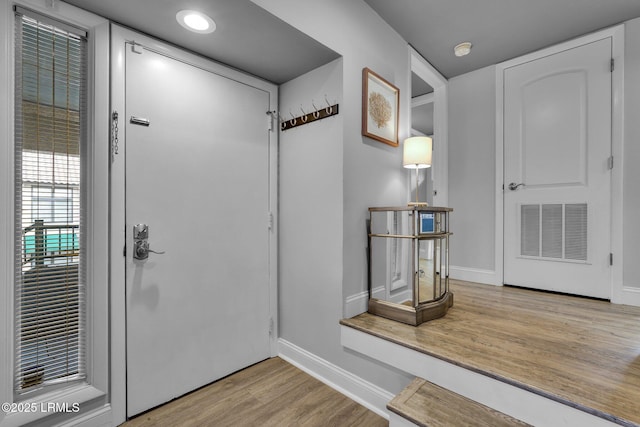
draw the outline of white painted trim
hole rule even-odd
[[[14,320],[14,294],[13,290],[14,276],[14,171],[14,146],[13,142],[14,128],[14,52],[13,43],[14,25],[11,0],[1,0],[0,6],[0,79],[0,217],[6,219],[0,223],[0,340],[5,344],[0,349],[0,402],[13,402],[13,359],[14,351],[13,338]],[[0,425],[2,425],[5,414],[0,411]]]
[[[388,301],[400,304],[406,301],[411,301],[413,296],[413,292],[412,291],[409,287],[405,286],[405,290],[395,293],[390,297],[389,297]]]
[[[389,411],[389,427],[413,427],[418,426],[407,419],[391,411]]]
[[[105,396],[104,392],[88,385],[77,386],[38,396],[37,398],[26,401],[24,403],[33,404],[37,408],[41,408],[41,405],[46,405],[53,402],[67,405],[70,409],[75,404],[88,402]],[[48,413],[45,411],[37,411],[33,412],[18,412],[9,414],[0,422],[0,426],[5,427],[17,427],[34,422],[44,422],[46,417],[56,415],[53,413]],[[94,414],[94,410],[86,413],[81,413],[81,416],[85,416],[92,417]]]
[[[69,422],[62,424],[58,427],[110,427],[118,424],[113,423],[112,414],[112,409],[109,404],[104,406],[104,407],[97,409],[89,414],[80,417],[69,421]]]
[[[271,217],[271,233],[269,237],[269,284],[270,314],[273,328],[270,340],[271,356],[274,357],[279,353],[278,339],[279,335],[279,306],[278,302],[279,254],[279,143],[279,122],[275,116],[271,116],[271,129],[269,137],[269,206]],[[269,89],[269,110],[275,113],[278,109],[279,103],[279,88],[275,86],[267,86]]]
[[[341,342],[343,346],[394,367],[431,382],[496,410],[533,425],[546,426],[606,426],[610,427],[617,425],[607,420],[507,383],[408,348],[346,326],[341,326]]]
[[[495,167],[495,211],[494,236],[495,257],[494,262],[496,277],[496,282],[500,284],[504,284],[504,187],[504,97],[504,70],[499,63],[496,67],[496,137],[495,154],[496,158]]]
[[[14,279],[13,252],[14,202],[13,197],[14,177],[13,122],[14,104],[14,15],[11,6],[18,4],[28,9],[87,30],[89,37],[88,103],[94,114],[88,120],[89,139],[94,142],[88,148],[85,160],[89,166],[87,206],[90,214],[87,219],[87,280],[92,283],[87,302],[87,372],[91,385],[83,384],[43,394],[25,401],[29,403],[78,403],[107,404],[109,387],[108,282],[108,168],[106,149],[102,149],[108,142],[108,124],[100,119],[108,109],[108,88],[109,84],[108,67],[108,21],[98,16],[62,2],[55,2],[52,7],[47,0],[2,0],[0,4],[1,39],[0,54],[4,58],[0,72],[0,93],[4,101],[0,106],[0,123],[6,131],[2,136],[2,150],[6,150],[6,156],[2,156],[0,167],[4,172],[0,177],[0,195],[5,204],[7,222],[0,228],[0,236],[5,245],[0,246],[0,262],[5,266],[6,278],[0,286],[0,292],[4,297],[6,313],[0,320],[1,341],[9,343],[0,356],[0,402],[13,402],[13,340],[4,337],[13,337],[14,311],[13,303],[14,297],[13,287]],[[0,413],[0,425],[21,425],[27,422],[47,423],[47,412],[8,414]],[[80,416],[93,417],[98,413],[94,410],[82,411]],[[110,413],[111,407],[107,405],[102,410]]]
[[[388,420],[389,414],[386,408],[387,403],[393,398],[393,394],[309,352],[283,339],[279,339],[280,351],[279,357],[295,366],[334,389]]]
[[[502,286],[501,282],[497,276],[496,271],[454,266],[449,266],[449,278],[454,279],[491,285]]]
[[[379,286],[374,288],[373,288],[371,292],[371,297],[374,298],[379,299],[383,299],[383,300],[387,299],[387,294],[385,286]]]
[[[87,179],[86,205],[88,212],[86,220],[87,242],[87,280],[91,287],[87,294],[88,329],[87,340],[87,369],[92,386],[102,391],[106,398],[101,402],[106,405],[108,401],[110,378],[109,349],[109,159],[108,147],[109,143],[109,122],[103,119],[108,116],[109,106],[109,21],[100,18],[100,23],[92,26],[89,30],[89,72],[88,85],[89,103],[92,107],[92,114],[89,119],[90,143],[87,152],[89,158],[85,159],[89,173]]]
[[[350,296],[345,299],[344,313],[346,318],[350,318],[362,313],[366,312],[368,309],[368,305],[369,295],[368,291],[364,291],[357,294]]]
[[[414,97],[411,100],[411,107],[413,108],[424,105],[434,103],[435,101],[435,97],[433,92],[431,93],[430,93]]]
[[[504,205],[503,201],[504,167],[504,125],[503,121],[504,107],[504,73],[506,69],[547,56],[555,54],[606,38],[612,38],[612,54],[617,64],[612,76],[612,151],[614,158],[623,159],[624,111],[624,24],[613,27],[599,31],[501,63],[496,65],[496,168],[495,211],[496,215],[495,230],[495,251],[496,283],[504,283]],[[618,260],[623,259],[623,170],[622,159],[615,163],[611,179],[612,190],[611,235],[611,247]],[[631,303],[626,301],[625,296],[630,294],[623,292],[622,262],[620,261],[611,266],[611,300],[615,303]]]
[[[434,134],[437,140],[436,150],[434,148],[432,173],[434,188],[437,192],[433,197],[433,204],[437,206],[448,206],[448,80],[443,76],[423,57],[413,48],[409,45],[410,70],[427,83],[434,88],[433,96],[434,110]]]
[[[116,110],[120,114],[118,138],[118,155],[112,155],[110,146],[111,195],[110,216],[111,225],[110,230],[110,278],[111,286],[110,297],[111,345],[110,349],[111,371],[111,403],[113,407],[113,425],[120,425],[126,421],[126,328],[125,265],[123,253],[125,246],[124,206],[124,175],[124,147],[126,127],[124,123],[125,112],[124,105],[124,41],[111,24],[111,69],[111,102],[109,115]]]
[[[623,243],[624,227],[624,157],[625,143],[624,139],[625,119],[624,103],[625,95],[625,79],[624,75],[625,65],[625,26],[621,25],[612,29],[613,33],[613,51],[612,55],[615,62],[612,85],[612,155],[614,159],[614,166],[611,177],[611,204],[612,208],[611,215],[611,251],[614,255],[614,262],[611,268],[611,302],[640,306],[640,300],[634,290],[625,287],[623,273],[624,247]]]
[[[638,287],[625,286],[621,288],[623,289],[616,294],[614,294],[616,299],[611,302],[622,304],[636,306],[640,306],[640,284]]]

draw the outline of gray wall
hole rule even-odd
[[[451,266],[475,269],[494,270],[495,235],[495,189],[495,67],[491,66],[453,78],[449,82],[449,205],[455,209],[451,219],[451,227],[454,232],[451,244]],[[624,118],[624,144],[622,159],[617,159],[615,164],[623,166],[623,257],[623,283],[625,287],[640,288],[640,264],[637,260],[640,239],[640,193],[637,187],[640,180],[640,123],[638,116],[640,110],[640,18],[625,23]]]
[[[313,2],[309,0],[253,0],[259,5],[342,55],[342,59],[315,70],[282,86],[280,97],[282,115],[298,110],[300,104],[309,109],[312,98],[318,104],[327,93],[330,100],[340,102],[340,116],[281,133],[280,146],[280,245],[280,334],[282,338],[395,394],[408,383],[409,378],[396,370],[345,350],[340,343],[338,320],[342,317],[344,298],[366,290],[365,220],[368,206],[405,204],[408,197],[409,175],[401,166],[401,147],[395,148],[361,137],[361,70],[368,66],[401,89],[400,140],[408,136],[409,85],[410,73],[406,42],[392,30],[361,0]],[[449,106],[449,201],[455,211],[451,219],[454,232],[451,254],[451,265],[470,269],[493,270],[495,246],[495,67],[489,67],[451,79]],[[634,167],[640,160],[640,153],[634,140],[640,138],[640,121],[633,118],[640,105],[640,51],[640,22],[628,24],[627,43],[626,85],[625,221],[625,284],[640,286],[640,268],[634,260],[640,228],[637,224],[640,196],[633,186],[640,176]],[[300,8],[309,8],[314,14],[299,14]]]
[[[279,242],[279,272],[279,320],[281,337],[324,358],[329,357],[330,342],[339,342],[337,321],[341,314],[342,252],[342,207],[343,203],[342,176],[342,141],[343,115],[339,115],[281,132],[280,137],[280,165],[279,188],[280,195]],[[316,105],[324,102],[324,96],[342,105],[342,59],[339,59],[280,86],[280,114],[289,115],[289,109],[296,117],[301,104],[305,110],[310,109],[312,100]]]
[[[454,210],[450,217],[452,230],[450,262],[451,266],[483,270],[495,270],[495,118],[496,114],[495,91],[495,66],[491,66],[453,78],[449,82],[449,204]]]
[[[626,23],[625,52],[625,70],[624,74],[625,84],[625,121],[623,175],[624,182],[623,193],[624,204],[623,209],[623,248],[624,252],[623,265],[623,284],[629,287],[640,288],[640,263],[638,259],[640,240],[640,193],[638,186],[640,179],[640,117],[640,18]]]
[[[365,222],[369,206],[406,204],[408,172],[402,166],[402,150],[361,136],[362,68],[369,67],[401,89],[400,140],[409,134],[409,58],[407,43],[361,0],[313,2],[309,0],[255,0],[259,5],[342,55],[342,59],[308,73],[281,86],[280,109],[283,116],[299,110],[300,104],[309,109],[312,98],[318,106],[325,96],[340,103],[340,115],[280,133],[280,276],[279,285],[280,337],[394,394],[406,386],[411,378],[392,368],[344,349],[341,344],[339,322],[342,317],[345,297],[365,292],[367,287],[366,238]],[[314,14],[300,14],[300,8],[314,10]]]

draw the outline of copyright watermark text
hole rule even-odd
[[[7,414],[14,413],[78,413],[80,409],[80,403],[56,402],[22,402],[12,403],[6,402],[1,405],[1,411]]]

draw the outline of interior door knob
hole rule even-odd
[[[508,188],[512,191],[514,191],[518,189],[518,187],[522,186],[526,186],[525,185],[524,183],[515,184],[517,183],[511,182],[508,186]]]

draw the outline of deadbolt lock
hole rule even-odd
[[[133,236],[134,242],[133,255],[133,259],[144,260],[148,258],[150,252],[157,254],[164,254],[165,252],[151,250],[150,245],[148,241],[149,233],[149,228],[147,224],[138,224],[133,227]]]

